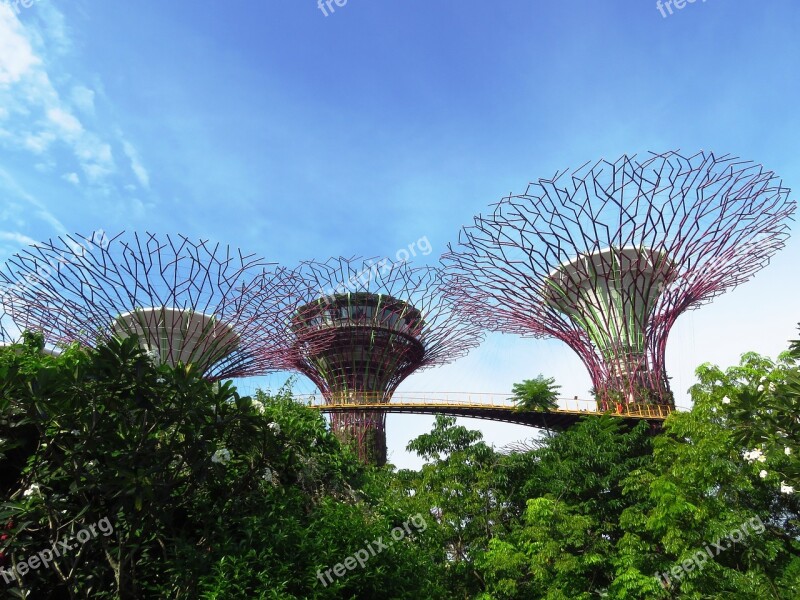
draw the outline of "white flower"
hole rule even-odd
[[[722,400],[722,403],[725,404],[730,404],[731,401],[729,397],[725,396]]]
[[[214,463],[225,464],[231,460],[231,452],[227,449],[223,448],[218,450],[212,455],[211,460]]]
[[[774,392],[776,388],[776,386],[774,382],[770,382],[768,386],[769,391]]]
[[[268,425],[268,427],[274,432],[272,433],[278,434],[282,431],[278,423],[274,422],[273,422]]]
[[[272,470],[268,468],[269,469],[266,469],[262,477],[266,482],[271,483],[272,483],[273,479],[273,475]]]
[[[265,411],[265,407],[263,403],[261,401],[253,399],[252,402],[253,407],[260,413],[263,414]]]
[[[782,480],[780,487],[780,492],[784,494],[790,494],[794,493],[794,489],[793,487],[788,485],[784,482]]]
[[[760,450],[756,449],[744,453],[744,459],[749,462],[753,462],[757,460],[764,462],[761,458],[763,457],[763,453]]]
[[[785,455],[791,455],[791,448],[789,447],[785,447]]]
[[[41,494],[40,489],[40,485],[35,483],[23,492],[23,497],[29,497],[35,494]]]
[[[761,470],[759,474],[759,475],[762,479],[767,477],[768,473],[766,470]]]
[[[762,454],[757,459],[757,461],[763,463],[767,461],[766,456]]]
[[[764,385],[759,385],[757,389],[758,392],[763,392],[764,390]]]

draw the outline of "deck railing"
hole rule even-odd
[[[438,408],[471,408],[478,409],[487,408],[516,409],[516,403],[508,394],[456,392],[403,392],[393,394],[390,403],[392,407],[401,408],[423,407],[428,410]],[[661,405],[638,404],[630,406],[622,404],[616,404],[600,408],[595,400],[573,398],[557,398],[558,408],[552,412],[576,414],[609,414],[629,417],[652,418],[666,418],[672,411],[686,409]],[[355,393],[350,396],[343,396],[329,402],[321,395],[296,395],[296,400],[311,407],[323,410],[351,408],[357,406],[364,408],[385,408],[387,404],[383,394]]]

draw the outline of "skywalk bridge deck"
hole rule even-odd
[[[325,413],[336,413],[357,410],[371,410],[389,413],[424,414],[439,414],[482,419],[518,424],[539,428],[560,430],[570,427],[586,416],[608,414],[631,425],[646,421],[652,425],[660,425],[671,412],[681,409],[660,405],[639,405],[633,408],[622,405],[611,406],[608,410],[600,410],[595,401],[572,398],[558,398],[558,408],[550,411],[520,410],[507,394],[481,393],[451,393],[407,392],[394,394],[390,403],[380,403],[377,398],[360,395],[358,403],[340,402],[327,403],[322,395],[300,396],[296,400]]]

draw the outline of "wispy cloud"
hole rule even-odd
[[[71,100],[74,106],[84,114],[93,116],[95,113],[95,91],[83,85],[77,85],[72,88],[70,95]]]
[[[11,6],[0,3],[0,85],[4,86],[18,82],[37,65],[42,61],[34,54],[33,49],[24,33],[23,29]]]
[[[59,144],[66,146],[77,160],[89,181],[98,181],[116,171],[111,145],[98,134],[88,130],[74,112],[69,103],[64,101],[53,84],[45,66],[48,62],[35,50],[34,41],[44,37],[32,33],[22,26],[18,18],[9,6],[0,3],[0,102],[13,119],[9,119],[3,138],[9,145],[37,154],[46,153]],[[59,50],[68,45],[63,19],[51,6],[45,13],[44,23],[50,40],[57,38]],[[85,111],[93,109],[93,97],[89,89],[79,85],[72,88],[72,102]],[[38,51],[45,52],[45,47],[41,46]]]
[[[130,161],[130,165],[133,172],[140,184],[144,189],[148,189],[150,184],[149,174],[143,165],[136,148],[127,140],[122,140],[123,151]]]
[[[98,111],[98,103],[108,103],[102,81],[96,75],[89,81],[82,81],[71,73],[75,53],[70,29],[63,15],[53,3],[36,4],[31,11],[19,15],[4,1],[0,0],[0,139],[0,151],[6,150],[9,159],[0,171],[0,185],[6,205],[0,212],[0,222],[8,229],[35,227],[31,222],[32,218],[45,222],[60,235],[67,231],[57,215],[59,208],[54,205],[52,211],[37,197],[45,188],[49,193],[60,186],[71,186],[90,202],[113,195],[128,215],[142,214],[154,204],[140,192],[150,190],[150,175],[139,149],[125,137],[119,125],[107,118],[108,111]],[[39,174],[37,192],[31,193],[31,184],[23,169],[26,164]]]
[[[67,233],[67,230],[61,221],[47,208],[45,204],[23,189],[11,175],[4,169],[0,167],[0,186],[7,192],[4,195],[10,204],[14,200],[20,200],[34,208],[33,212],[27,211],[28,213],[36,216],[48,224],[59,234]]]
[[[10,241],[18,244],[21,246],[26,246],[36,244],[37,242],[31,238],[23,234],[16,232],[0,231],[0,241]]]

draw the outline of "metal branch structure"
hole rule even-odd
[[[0,347],[11,344],[15,341],[15,336],[12,336],[8,329],[10,326],[10,319],[4,313],[0,312]]]
[[[286,271],[251,255],[205,241],[191,241],[184,236],[164,237],[148,234],[119,235],[109,239],[103,234],[69,236],[34,245],[12,257],[0,272],[0,300],[19,329],[41,331],[49,344],[79,343],[92,346],[100,339],[138,335],[140,343],[160,364],[191,364],[210,380],[263,374],[286,368],[292,342],[287,325],[295,308],[288,304]]]
[[[293,362],[295,368],[313,381],[329,404],[353,404],[388,403],[400,383],[415,371],[448,363],[464,355],[482,341],[481,329],[458,313],[441,293],[441,270],[431,267],[411,267],[408,263],[374,259],[338,258],[323,263],[311,261],[302,264],[295,272],[305,293],[292,322],[292,331],[298,341]],[[332,415],[332,428],[343,441],[353,445],[363,461],[381,465],[386,463],[385,412],[353,410]]]
[[[665,348],[671,327],[684,311],[693,309],[745,281],[764,266],[788,238],[788,224],[797,206],[775,174],[751,162],[704,152],[688,156],[669,151],[642,159],[624,156],[613,162],[601,161],[530,184],[525,193],[502,198],[489,216],[479,216],[461,231],[456,249],[451,244],[442,259],[449,280],[448,295],[474,321],[493,331],[561,339],[579,355],[591,375],[596,399],[601,408],[627,408],[640,404],[674,404],[665,366]]]

